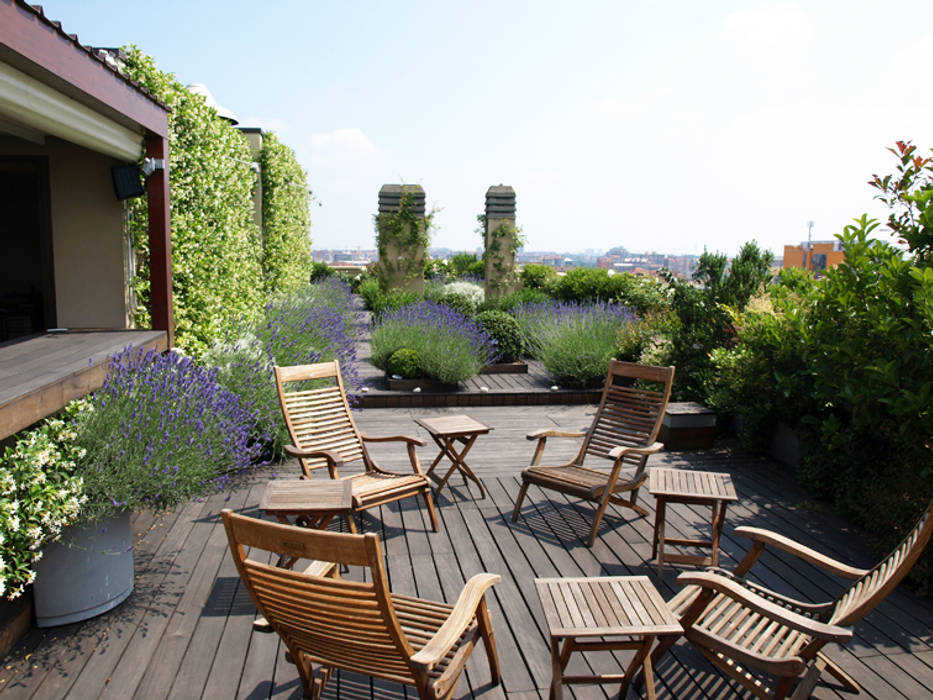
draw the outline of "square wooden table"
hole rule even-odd
[[[296,524],[289,520],[289,516],[295,517],[298,523],[317,529],[324,529],[337,514],[347,517],[351,532],[357,531],[352,521],[352,483],[348,480],[330,480],[326,479],[312,480],[283,480],[269,481],[258,506],[268,514],[275,515],[282,524]]]
[[[649,472],[649,491],[657,500],[652,556],[657,556],[658,578],[662,580],[664,562],[717,566],[720,536],[724,523],[727,503],[739,500],[729,473],[657,468],[652,468]],[[712,523],[711,540],[672,538],[665,537],[665,516],[667,503],[678,503],[710,506],[712,510],[711,525]],[[712,549],[709,556],[678,554],[665,554],[665,543]]]
[[[580,578],[537,578],[535,584],[544,612],[549,631],[552,666],[550,700],[562,700],[562,684],[603,683],[620,682],[619,698],[624,698],[628,688],[639,668],[643,669],[646,696],[652,700],[656,697],[650,650],[655,638],[662,635],[680,635],[683,630],[677,619],[667,606],[659,593],[646,576],[582,577]],[[634,649],[635,653],[624,673],[587,676],[566,676],[564,672],[572,651],[623,650]]]
[[[478,436],[490,432],[492,428],[466,415],[457,415],[432,418],[416,418],[415,422],[426,430],[441,450],[426,472],[427,476],[433,478],[433,472],[442,459],[447,456],[453,464],[439,482],[435,492],[436,497],[456,470],[464,475],[464,481],[468,478],[475,482],[479,488],[483,498],[485,498],[485,492],[480,481],[466,463],[464,459]],[[458,443],[464,447],[458,452],[457,447]]]

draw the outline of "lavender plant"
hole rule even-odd
[[[444,382],[455,383],[477,375],[483,367],[496,359],[498,353],[494,342],[478,324],[448,306],[429,301],[425,301],[401,308],[394,312],[383,315],[373,328],[371,340],[373,363],[385,370],[387,359],[399,348],[411,348],[418,352],[421,366],[426,375]]]
[[[635,319],[634,315],[628,308],[616,303],[587,303],[550,301],[518,305],[512,312],[523,332],[531,355],[541,361],[551,378],[560,384],[584,387],[598,385],[606,376],[610,361],[614,356],[618,334],[621,327]]]
[[[142,508],[169,508],[190,497],[224,487],[233,473],[254,463],[260,455],[260,444],[255,435],[256,412],[219,384],[216,369],[207,369],[176,352],[165,353],[128,349],[114,356],[104,386],[91,397],[87,412],[76,424],[76,444],[87,451],[75,473],[83,478],[87,501],[82,510],[82,520],[95,521],[123,510]]]
[[[205,363],[217,367],[219,381],[227,389],[239,396],[242,402],[256,413],[257,423],[256,434],[266,441],[266,456],[278,457],[289,440],[282,416],[274,383],[273,365],[307,364],[336,359],[340,362],[342,375],[352,403],[360,387],[356,346],[360,331],[361,316],[357,310],[349,285],[331,276],[314,283],[307,289],[268,304],[259,323],[242,323],[227,334],[226,342],[215,345],[202,358]]]

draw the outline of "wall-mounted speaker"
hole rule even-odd
[[[143,184],[140,168],[135,164],[127,164],[112,167],[112,176],[114,191],[117,199],[122,200],[139,196],[145,193],[145,188]]]

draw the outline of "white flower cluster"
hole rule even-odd
[[[24,587],[33,582],[35,575],[34,565],[42,557],[41,546],[59,536],[63,527],[75,521],[87,497],[83,493],[83,479],[74,475],[76,461],[84,457],[84,450],[73,444],[76,436],[72,421],[57,418],[48,421],[21,437],[15,445],[6,449],[0,462],[0,594],[12,599],[21,594]],[[82,404],[74,404],[65,411],[69,417],[77,416],[83,409]]]

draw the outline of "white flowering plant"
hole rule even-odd
[[[86,498],[83,493],[83,480],[74,474],[77,462],[83,458],[85,450],[76,443],[75,419],[87,408],[86,402],[73,402],[58,416],[23,434],[13,445],[6,448],[0,465],[0,595],[15,599],[35,577],[35,564],[41,557],[43,544],[59,538],[63,528],[75,521]]]

